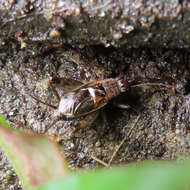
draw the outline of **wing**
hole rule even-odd
[[[63,89],[65,93],[66,93],[70,92],[84,84],[84,83],[78,80],[74,79],[70,77],[71,78],[66,78],[60,77],[57,75],[53,75],[55,76],[51,77],[49,81],[50,85]]]

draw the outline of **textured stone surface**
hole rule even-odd
[[[122,110],[116,107],[111,103],[105,107],[105,111],[107,118],[107,124],[104,129],[101,117],[91,126],[84,129],[78,132],[70,138],[63,137],[62,143],[63,151],[69,162],[71,168],[93,168],[100,165],[90,157],[93,155],[106,162],[108,162],[117,146],[125,138],[127,139],[119,150],[113,161],[114,164],[124,164],[134,161],[138,161],[147,159],[156,160],[166,160],[185,159],[189,154],[190,147],[189,140],[190,136],[189,125],[190,112],[189,111],[189,72],[189,53],[181,51],[162,50],[156,49],[133,49],[129,51],[117,49],[98,47],[70,48],[66,47],[58,48],[42,47],[40,43],[36,43],[35,46],[20,49],[20,42],[11,41],[7,41],[1,52],[0,87],[0,112],[9,122],[14,127],[22,127],[43,133],[45,127],[49,126],[52,122],[53,118],[53,113],[51,109],[46,106],[39,103],[26,94],[30,93],[51,104],[57,104],[56,100],[51,91],[47,86],[47,79],[56,72],[65,77],[73,77],[80,80],[88,80],[93,79],[97,72],[99,77],[106,73],[107,77],[114,77],[120,75],[132,80],[139,79],[143,82],[150,81],[158,81],[165,84],[173,85],[176,90],[175,95],[171,90],[148,87],[135,88],[130,90],[114,100],[120,103],[127,103],[133,108],[129,110]],[[77,121],[60,121],[49,130],[47,134],[61,136],[65,130],[73,126]],[[128,134],[136,119],[140,114],[140,119],[132,131],[131,135]],[[18,184],[16,179],[14,186]],[[60,89],[59,93],[64,93]]]
[[[72,0],[64,1],[60,0],[56,1],[47,0],[11,1],[3,0],[0,2],[1,18],[1,24],[3,24],[5,30],[8,30],[11,35],[19,29],[24,31],[26,35],[25,38],[32,41],[48,39],[52,41],[49,37],[49,33],[52,28],[57,28],[61,33],[61,38],[59,42],[66,42],[70,44],[88,44],[86,45],[102,44],[107,47],[112,46],[118,47],[125,46],[128,48],[133,47],[140,47],[144,46],[153,47],[178,48],[189,48],[190,40],[190,24],[189,20],[190,16],[190,2],[187,0],[180,1],[176,0],[170,1],[161,0],[151,1],[135,0],[137,1],[129,0],[120,1],[104,0],[99,1],[93,0],[88,0],[84,1]],[[12,22],[15,24],[10,24]]]

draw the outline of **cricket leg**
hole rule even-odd
[[[76,125],[75,128],[72,132],[73,133],[77,132],[77,131],[82,129],[88,126],[93,125],[91,124],[95,121],[99,114],[99,111],[97,111],[95,112],[90,114],[84,117],[79,123],[79,124]]]
[[[59,121],[63,119],[63,117],[61,116],[57,116],[50,125],[46,127],[44,133],[45,133]]]
[[[127,104],[115,103],[114,101],[113,105],[121,109],[123,109],[127,110],[131,109],[138,114],[139,114],[137,110],[131,107],[131,106]]]
[[[100,127],[97,132],[98,132],[98,136],[101,138],[102,137],[106,134],[106,129],[108,129],[108,123],[106,114],[104,109],[102,109],[101,111],[100,109],[101,121],[100,119],[101,124],[100,122],[101,129]]]
[[[85,128],[85,127],[89,126],[95,121],[99,114],[99,111],[97,111],[95,112],[90,114],[86,116],[82,119],[80,120],[78,124],[74,126],[70,126],[67,128],[66,128],[64,132],[59,136],[54,137],[53,139],[57,141],[57,142],[61,142],[61,141],[66,139],[68,138],[70,139],[73,135],[75,133],[80,130]]]
[[[107,117],[105,112],[103,108],[100,112],[101,114],[102,124],[102,128],[105,129],[106,129],[106,128],[108,125]]]
[[[131,106],[127,104],[122,104],[118,103],[113,105],[121,109],[131,109]]]
[[[60,101],[60,97],[56,89],[53,84],[53,83],[57,82],[55,81],[59,79],[57,75],[54,75],[54,76],[50,78],[48,82],[49,82],[49,85],[52,90],[58,101],[59,103]]]

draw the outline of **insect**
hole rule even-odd
[[[112,78],[101,80],[97,80],[84,84],[77,80],[73,79],[69,79],[62,78],[56,75],[50,78],[49,84],[58,100],[58,106],[55,106],[42,101],[36,97],[31,95],[30,96],[40,102],[54,109],[54,113],[53,115],[55,119],[53,123],[50,127],[46,128],[46,131],[55,123],[60,120],[72,120],[76,118],[82,118],[81,122],[76,126],[76,131],[80,129],[85,127],[93,122],[97,118],[100,109],[104,107],[110,100],[119,95],[123,92],[127,91],[129,87],[128,82],[123,79],[122,77]],[[69,92],[64,95],[60,97],[55,87],[56,86],[62,86],[65,88],[70,88]]]
[[[57,75],[55,75],[49,79],[49,85],[52,89],[58,101],[58,106],[52,105],[42,101],[36,97],[31,95],[30,96],[40,102],[54,109],[53,118],[54,116],[54,122],[48,127],[47,127],[45,132],[51,127],[59,120],[72,120],[77,118],[81,118],[81,121],[75,126],[75,130],[72,132],[77,132],[76,131],[92,124],[94,120],[98,117],[100,109],[104,107],[110,100],[116,97],[122,93],[127,91],[129,88],[134,87],[146,85],[151,86],[155,86],[170,87],[169,85],[165,85],[161,83],[148,83],[132,84],[125,80],[121,77],[111,78],[100,80],[95,80],[91,82],[83,83],[77,80],[71,78],[71,79],[62,78]],[[56,87],[61,87],[66,88],[68,92],[61,96],[57,93]]]
[[[139,86],[155,86],[164,88],[168,90],[169,89],[173,88],[173,86],[167,85],[160,83],[143,83],[142,81],[132,80],[125,80],[121,77],[112,78],[108,78],[111,74],[109,70],[107,70],[103,67],[94,64],[90,64],[86,64],[85,59],[81,55],[74,51],[68,50],[70,51],[60,51],[62,56],[63,56],[72,63],[78,66],[76,71],[83,71],[85,77],[84,78],[84,82],[77,80],[72,77],[68,78],[61,77],[57,74],[50,78],[48,83],[55,95],[57,99],[58,105],[52,105],[46,102],[41,101],[40,99],[35,96],[29,95],[35,100],[50,107],[54,110],[52,118],[53,118],[53,122],[45,128],[45,133],[60,120],[72,120],[73,122],[72,124],[65,127],[72,128],[73,123],[74,123],[74,128],[73,132],[91,125],[95,121],[99,114],[101,109],[112,99],[116,97],[122,93],[127,91],[131,88],[135,88]],[[123,109],[131,108],[130,106],[121,104],[117,106]],[[59,95],[56,88],[60,88],[64,91],[64,95]],[[79,78],[83,79],[83,75],[80,74]],[[58,74],[62,70],[59,67]],[[93,80],[89,82],[89,77]]]

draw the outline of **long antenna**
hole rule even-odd
[[[135,88],[133,87],[147,86],[160,86],[169,88],[173,88],[173,86],[172,85],[168,85],[161,83],[154,83],[146,82],[148,83],[144,83],[132,85],[129,87]]]
[[[50,107],[54,109],[57,109],[57,107],[53,105],[47,103],[32,95],[28,94],[28,95],[37,101],[41,103]]]

